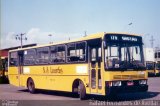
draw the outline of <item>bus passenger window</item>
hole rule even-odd
[[[58,49],[57,54],[57,58],[59,63],[64,63],[65,61],[65,46],[63,45],[64,46],[60,46],[56,47],[58,48],[57,51]]]
[[[51,54],[50,52],[51,60],[50,58],[51,62],[52,63],[64,63],[65,61],[65,53],[66,55],[65,50],[65,45],[60,45],[58,46],[52,46],[51,49]]]
[[[86,43],[84,42],[80,42],[76,43],[71,43],[67,45],[67,62],[84,62],[86,59]]]
[[[24,65],[34,65],[35,63],[36,52],[35,49],[27,49],[29,50],[25,50],[24,53]]]
[[[52,46],[50,50],[51,62],[52,63],[54,63],[56,60],[57,59],[56,56],[57,49],[56,46]]]
[[[10,55],[10,66],[17,66],[18,65],[18,61],[17,52],[11,52]]]
[[[40,48],[37,48],[37,61],[35,61],[39,64],[48,64],[49,62],[49,47],[44,47]]]
[[[86,51],[85,52],[86,48],[85,50],[86,46],[86,43],[84,42],[79,42],[81,43],[77,43],[76,46],[77,57],[79,57],[79,61],[85,61],[85,57]]]

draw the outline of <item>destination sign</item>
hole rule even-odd
[[[106,33],[105,39],[106,37],[106,41],[115,42],[129,42],[142,43],[142,37],[138,36],[129,35],[115,34],[109,34],[111,35],[107,34]]]

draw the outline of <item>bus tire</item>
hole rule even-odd
[[[27,87],[29,92],[33,94],[34,92],[35,94],[35,85],[33,80],[31,79],[33,78],[29,78],[27,82]]]
[[[82,81],[80,81],[79,88],[79,94],[80,100],[85,100],[86,98],[86,89]]]

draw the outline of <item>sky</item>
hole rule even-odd
[[[87,35],[96,33],[101,32],[120,32],[138,34],[142,34],[144,42],[146,47],[151,47],[151,43],[150,40],[152,35],[154,39],[154,47],[160,46],[160,0],[1,0],[1,22],[0,49],[11,47],[18,46],[20,45],[20,41],[15,39],[15,35],[20,35],[21,33],[25,33],[24,37],[27,37],[27,41],[23,41],[23,44],[29,44],[33,43],[42,44],[46,44],[50,42],[56,42],[65,41],[69,39],[74,39],[79,38],[84,36],[86,30]],[[130,26],[129,23],[133,23]],[[50,34],[53,36],[48,36]]]

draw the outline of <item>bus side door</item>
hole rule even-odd
[[[102,61],[101,56],[101,47],[99,46],[94,47],[96,46],[92,47],[89,47],[89,70],[90,74],[89,72],[90,76],[90,93],[93,94],[101,94],[102,92],[102,82],[101,77],[102,79],[101,74],[101,59]]]
[[[19,86],[22,86],[22,83],[23,79],[22,81],[23,77],[23,64],[24,56],[24,52],[22,51],[18,51],[18,72],[19,82]]]

